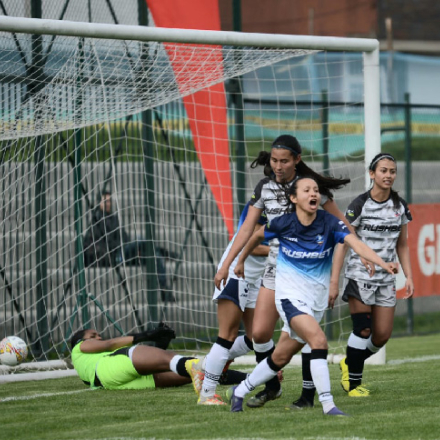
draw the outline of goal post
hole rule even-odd
[[[15,334],[28,341],[31,358],[59,368],[69,356],[68,337],[83,326],[94,326],[107,337],[127,333],[164,319],[175,328],[179,338],[171,344],[174,350],[205,352],[215,340],[217,325],[215,309],[211,298],[216,267],[233,231],[240,211],[234,194],[242,190],[248,198],[263,172],[248,166],[260,150],[267,149],[278,133],[296,134],[304,148],[303,159],[316,170],[351,177],[353,185],[334,194],[341,209],[369,184],[366,164],[380,151],[380,90],[378,41],[370,39],[258,34],[145,27],[6,17],[0,17],[0,122],[0,183],[2,190],[0,229],[0,318],[4,323],[0,337]],[[342,330],[332,353],[341,353],[346,340],[347,309],[341,303],[328,323]],[[234,148],[238,142],[233,95],[238,92],[244,103],[244,154]],[[231,80],[241,76],[243,88],[231,90]],[[105,220],[111,213],[117,228],[110,228]],[[236,176],[245,170],[244,188]]]

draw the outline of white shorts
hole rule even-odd
[[[342,299],[347,302],[350,296],[360,301],[364,304],[370,306],[376,305],[383,307],[396,307],[396,287],[395,283],[387,285],[374,285],[360,281],[345,278]]]
[[[300,300],[293,298],[277,298],[276,296],[275,301],[277,310],[284,323],[282,331],[287,333],[291,339],[296,339],[299,343],[304,344],[307,342],[303,340],[291,329],[290,324],[290,320],[294,317],[302,314],[306,314],[311,316],[316,319],[319,324],[324,316],[325,310],[317,311],[313,310],[304,302]]]
[[[245,308],[253,309],[255,308],[261,283],[261,279],[257,280],[256,283],[249,283],[243,279],[239,279],[229,278],[229,279],[226,285],[221,291],[216,288],[213,297],[213,301],[217,302],[220,299],[226,299],[235,303],[244,313]]]
[[[275,290],[276,267],[276,265],[273,265],[268,263],[269,264],[266,264],[261,284],[264,287],[268,289]]]

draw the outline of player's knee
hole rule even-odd
[[[264,329],[256,329],[252,334],[252,338],[254,342],[255,343],[259,344],[263,344],[271,340],[272,336],[271,332],[269,332]]]
[[[359,337],[364,339],[368,339],[371,334],[371,313],[356,313],[351,315],[352,322],[353,326],[353,334]]]

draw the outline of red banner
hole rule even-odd
[[[230,168],[226,97],[222,82],[183,98],[196,151],[219,210],[231,237],[234,231],[231,171]],[[172,28],[208,30],[221,30],[218,0],[148,0],[147,3],[153,16],[156,26]],[[216,63],[220,66],[217,75],[222,77],[222,61],[221,51],[212,51],[212,47],[197,45],[197,57],[200,63],[195,62],[194,55],[191,51],[179,51],[179,45],[165,45],[180,89],[183,90],[185,77],[198,76],[204,74],[199,64],[205,59],[210,58],[210,63]]]
[[[408,240],[410,252],[411,265],[415,287],[414,297],[440,295],[440,204],[422,204],[418,205],[410,205],[410,209],[413,219],[408,226]],[[405,278],[402,272],[397,277],[397,297],[402,299],[405,293],[404,288]]]

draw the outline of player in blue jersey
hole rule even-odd
[[[239,385],[230,390],[232,412],[242,411],[243,400],[246,395],[260,385],[274,377],[307,342],[311,348],[311,374],[325,415],[346,415],[335,406],[331,392],[329,373],[327,363],[328,347],[326,337],[319,324],[329,301],[329,287],[333,252],[337,243],[346,243],[357,253],[369,261],[380,266],[391,275],[396,272],[398,265],[394,263],[385,263],[377,254],[350,232],[344,222],[322,210],[318,210],[321,197],[317,181],[311,178],[303,177],[295,181],[289,191],[289,198],[295,207],[295,212],[273,219],[266,227],[259,230],[253,235],[241,254],[235,270],[236,276],[245,276],[244,261],[254,247],[263,240],[279,239],[280,249],[278,256],[275,286],[275,302],[277,310],[284,323],[281,335],[274,352],[266,359],[258,364],[252,373]]]
[[[253,162],[252,166],[265,165],[265,178],[258,183],[250,200],[249,212],[228,253],[215,277],[215,283],[218,289],[226,281],[229,275],[229,267],[246,244],[253,233],[259,218],[264,210],[269,221],[288,212],[290,208],[290,204],[286,197],[286,192],[299,176],[313,176],[318,183],[321,196],[320,204],[326,211],[345,221],[344,215],[338,208],[335,202],[331,191],[337,189],[350,182],[350,179],[338,179],[320,175],[307,166],[301,158],[302,149],[297,139],[290,135],[282,135],[274,140],[270,152],[261,152],[258,158]],[[267,262],[255,310],[252,333],[257,362],[260,362],[272,353],[274,349],[272,337],[279,316],[276,309],[274,299],[276,264],[276,260],[278,252],[278,239],[270,241],[270,252]],[[301,397],[291,405],[294,407],[313,406],[315,391],[309,367],[310,355],[310,349],[302,354],[303,360],[303,391]],[[265,389],[248,401],[247,405],[251,407],[261,407],[268,401],[281,397],[281,387],[277,377],[266,385]]]
[[[361,385],[365,360],[385,345],[391,336],[396,302],[396,283],[395,278],[379,268],[374,274],[369,274],[362,265],[357,255],[351,251],[345,269],[345,285],[342,299],[348,302],[353,326],[353,330],[348,339],[346,357],[340,363],[342,374],[341,385],[350,397],[364,397],[369,395],[369,390]],[[374,157],[369,167],[370,178],[373,184],[370,190],[360,195],[351,202],[346,212],[346,217],[355,229],[359,238],[373,249],[386,261],[394,261],[398,255],[405,277],[406,299],[411,297],[414,291],[407,238],[407,225],[412,219],[406,203],[392,188],[397,175],[397,165],[394,157],[387,153],[380,153]],[[339,276],[344,260],[346,249],[343,247],[335,252],[334,267],[331,282],[331,290],[339,291]]]
[[[253,250],[252,254],[246,261],[246,279],[239,279],[234,272],[237,257],[229,268],[228,281],[223,290],[216,289],[212,298],[218,304],[217,311],[219,330],[218,336],[206,358],[203,373],[201,364],[194,364],[191,373],[195,384],[200,384],[200,395],[197,404],[206,405],[227,405],[215,392],[223,371],[228,362],[252,350],[252,325],[254,310],[269,249],[268,244],[261,244]],[[248,214],[249,202],[241,213],[237,231],[224,253],[219,266],[220,267],[228,254],[236,236]],[[243,319],[246,334],[237,338],[240,324]],[[257,229],[268,222],[263,212],[258,222]]]

